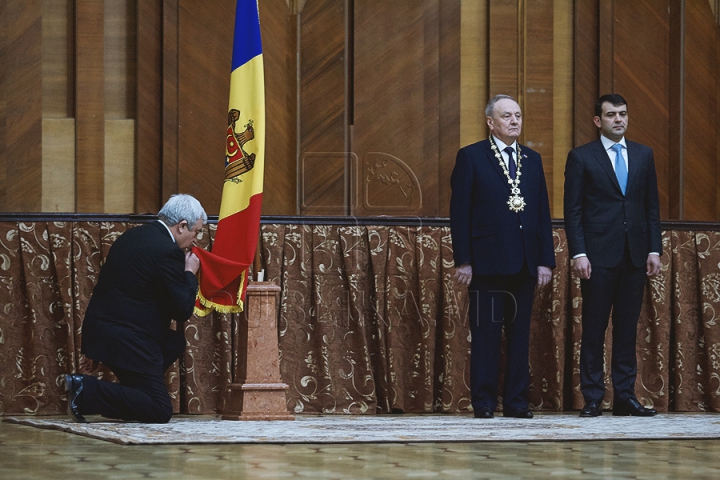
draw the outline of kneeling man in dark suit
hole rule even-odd
[[[490,138],[459,149],[451,179],[450,218],[456,277],[461,284],[468,285],[471,340],[471,399],[475,418],[493,418],[498,401],[498,383],[501,337],[504,325],[507,344],[503,397],[504,417],[533,418],[528,403],[530,325],[535,286],[548,284],[555,264],[553,236],[546,183],[540,154],[516,142],[521,132],[522,116],[518,102],[506,95],[498,95],[490,100],[485,111],[487,124],[491,133]]]
[[[66,375],[66,390],[68,394],[68,413],[76,422],[86,422],[84,415],[99,414],[111,418],[149,423],[167,423],[172,415],[172,406],[163,374],[184,352],[186,344],[182,323],[192,316],[198,287],[196,276],[201,261],[190,249],[207,220],[207,216],[199,201],[189,195],[173,195],[158,213],[159,220],[128,230],[117,239],[110,249],[87,309],[82,326],[82,352],[85,356],[85,370],[94,370],[99,361],[111,369],[120,383],[101,381],[91,375]],[[170,329],[172,319],[178,322],[178,330]]]

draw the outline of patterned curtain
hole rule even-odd
[[[337,413],[368,414],[396,412],[466,412],[469,407],[469,335],[466,291],[453,283],[452,250],[448,226],[359,226],[284,224],[265,224],[262,228],[261,252],[266,278],[282,287],[277,307],[281,376],[290,388],[287,396],[288,408],[295,413]],[[61,376],[77,370],[84,312],[107,252],[115,239],[134,224],[112,221],[0,222],[0,415],[64,414],[66,402]],[[665,230],[662,276],[648,282],[638,333],[638,399],[663,411],[720,411],[720,231]],[[578,370],[582,303],[578,280],[571,274],[564,230],[554,229],[557,265],[550,285],[537,290],[533,315],[531,349],[531,406],[536,410],[561,411],[582,408]],[[177,327],[184,328],[188,346],[184,359],[168,371],[166,378],[177,412],[195,414],[218,413],[226,403],[226,386],[233,381],[243,337],[239,316],[214,314],[200,319],[194,317]],[[206,226],[199,242],[210,249],[215,225]],[[96,374],[111,382],[114,376],[103,367]],[[606,342],[606,366],[610,361],[610,336]],[[606,408],[613,395],[608,387]]]

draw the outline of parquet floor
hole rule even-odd
[[[0,478],[4,480],[27,479],[124,479],[147,478],[182,480],[187,479],[274,479],[293,478],[316,479],[420,479],[580,478],[651,479],[720,478],[720,440],[540,442],[373,444],[301,445],[201,445],[125,446],[66,433],[0,422]]]

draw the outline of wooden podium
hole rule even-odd
[[[245,309],[240,321],[241,342],[238,346],[239,352],[238,364],[235,379],[237,383],[230,384],[228,401],[221,418],[225,420],[294,420],[294,415],[287,410],[286,392],[289,388],[287,384],[282,383],[280,375],[276,306],[276,300],[281,288],[270,282],[257,282],[248,284],[246,296]]]

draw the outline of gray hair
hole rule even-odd
[[[511,100],[516,103],[518,102],[512,97],[508,95],[503,94],[499,94],[490,99],[485,108],[485,113],[486,117],[492,117],[496,103],[503,99],[507,99]]]
[[[175,194],[170,197],[158,214],[159,219],[169,226],[177,225],[185,219],[191,229],[201,218],[203,224],[207,224],[207,215],[199,201],[190,195],[184,194]]]

